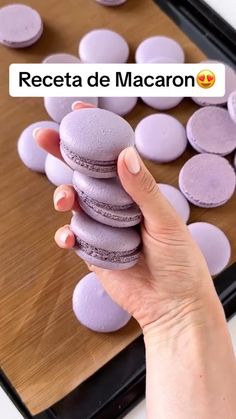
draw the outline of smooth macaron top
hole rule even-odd
[[[160,57],[165,57],[169,59],[169,62],[174,61],[174,62],[183,63],[185,58],[183,49],[180,44],[173,39],[165,36],[154,36],[146,39],[141,42],[138,47],[135,54],[135,59],[137,63],[145,63],[149,62],[154,59]]]
[[[112,227],[99,223],[87,216],[84,212],[80,211],[79,213],[74,214],[71,220],[71,229],[75,235],[77,237],[84,242],[99,249],[104,249],[105,251],[120,252],[125,252],[132,251],[137,248],[140,244],[140,237],[137,231],[131,227],[125,228],[120,228]]]
[[[93,161],[106,161],[104,162],[115,161],[118,157],[119,153],[126,147],[134,145],[134,132],[129,123],[119,116],[106,110],[95,108],[81,109],[70,113],[63,118],[60,127],[60,135],[62,146],[66,147],[69,151],[73,152],[83,158],[89,159]]]
[[[188,138],[191,144],[197,151],[218,154],[223,156],[232,152],[236,147],[236,126],[231,119],[227,110],[216,106],[208,106],[197,110],[190,118],[188,121],[186,129]]]
[[[116,207],[128,207],[132,205],[133,201],[131,197],[126,193],[121,184],[118,178],[102,179],[92,178],[76,171],[74,171],[73,176],[73,184],[76,190],[83,192],[86,196],[96,201],[104,203]]]
[[[230,117],[235,124],[236,124],[236,90],[232,92],[229,97],[228,100],[227,104],[228,110]]]

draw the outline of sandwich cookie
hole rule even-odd
[[[73,311],[78,321],[87,328],[93,331],[103,333],[108,333],[116,331],[122,328],[129,322],[131,315],[124,310],[110,298],[102,286],[96,275],[92,272],[85,276],[79,281],[74,290],[72,300]]]
[[[141,222],[141,213],[138,207],[124,190],[118,178],[104,179],[98,179],[87,176],[75,171],[73,175],[73,185],[78,195],[80,207],[91,217],[97,221],[113,227],[131,227]]]
[[[231,248],[230,243],[224,232],[214,225],[204,222],[196,222],[187,226],[193,238],[199,246],[202,253],[205,258],[209,271],[212,276],[219,274],[227,265],[230,259],[231,253]]]
[[[98,102],[98,99],[95,97],[87,97],[89,98],[81,97],[45,97],[44,100],[44,105],[45,109],[50,117],[55,121],[59,123],[60,123],[65,116],[72,111],[72,104],[77,101],[90,103],[97,107]]]
[[[220,105],[226,105],[230,94],[235,90],[236,90],[236,73],[234,69],[227,64],[223,63],[225,66],[225,95],[222,97],[192,97],[193,101],[199,105],[199,106]],[[217,63],[217,61],[213,60],[205,60],[200,63]]]
[[[81,210],[79,213],[73,215],[70,227],[75,236],[75,245],[74,249],[77,255],[79,256],[88,263],[105,269],[116,270],[121,270],[128,269],[135,265],[138,261],[141,249],[140,246],[141,240],[137,231],[133,227],[121,228],[111,227],[97,222],[88,216]]]
[[[99,98],[99,107],[107,110],[117,114],[121,116],[123,116],[127,114],[132,111],[132,110],[135,106],[137,102],[138,98],[134,97],[103,97]]]
[[[58,131],[59,129],[59,125],[52,121],[41,121],[34,123],[24,129],[19,138],[17,146],[19,156],[25,166],[34,171],[45,173],[45,163],[47,154],[48,153],[38,146],[33,135],[35,128],[47,128],[52,129]]]
[[[94,108],[88,108],[73,111],[64,117],[60,126],[60,147],[62,155],[67,164],[73,169],[92,177],[101,178],[108,178],[116,176],[117,170],[117,159],[120,153],[124,148],[134,145],[134,132],[131,126],[121,117],[111,112],[102,109]]]
[[[182,193],[176,188],[171,185],[166,184],[158,183],[158,186],[161,192],[162,193],[185,223],[187,223],[188,220],[190,215],[190,208],[188,202]]]
[[[43,63],[73,63],[77,64],[81,63],[80,59],[77,57],[71,54],[65,53],[54,53],[56,54],[52,54],[44,58]]]
[[[72,183],[73,172],[71,168],[66,164],[59,159],[50,154],[48,154],[46,158],[45,165],[45,173],[49,181],[56,186],[59,186],[63,184],[67,185],[71,185]]]
[[[95,0],[99,3],[105,6],[118,6],[123,4],[128,0]]]
[[[236,89],[235,91],[231,93],[228,99],[227,105],[229,114],[233,122],[236,124]]]
[[[158,59],[158,57],[166,57],[171,64],[172,61],[178,63],[184,63],[185,57],[184,52],[180,44],[173,39],[168,37],[162,36],[154,36],[149,38],[148,38],[141,42],[138,47],[135,54],[135,59],[136,63],[147,63],[154,59]]]
[[[166,114],[153,114],[141,120],[135,130],[135,142],[138,152],[145,158],[160,163],[164,163],[172,161],[176,159],[185,151],[187,144],[187,139],[184,126],[175,118]]]
[[[187,161],[182,168],[179,174],[179,187],[182,192],[189,201],[199,207],[210,208],[221,206],[229,200],[233,194],[235,189],[235,183],[236,181],[234,169],[225,158],[214,154],[203,153],[194,156]]]
[[[22,48],[27,47],[33,44],[38,41],[42,34],[43,30],[43,23],[41,18],[38,12],[32,8],[28,6],[21,4],[13,4],[5,6],[0,9],[0,42],[4,45],[11,48]]]
[[[125,39],[119,34],[111,30],[105,29],[97,29],[91,31],[84,35],[79,44],[79,56],[83,62],[88,63],[124,63],[127,61],[129,54],[129,47]]]
[[[186,128],[188,140],[194,149],[203,154],[203,152],[217,154],[223,156],[231,153],[236,147],[236,126],[231,119],[227,110],[220,107],[212,106],[201,108],[194,112],[188,121]]]

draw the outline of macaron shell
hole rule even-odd
[[[233,122],[236,124],[236,89],[235,91],[231,93],[228,99],[228,101],[227,105],[229,114]]]
[[[168,110],[173,108],[179,105],[183,99],[183,97],[141,97],[142,101],[147,105],[157,110]]]
[[[222,97],[192,97],[193,101],[196,103],[200,106],[220,105],[224,105],[226,104],[230,94],[235,90],[236,90],[236,73],[234,69],[227,64],[223,63],[225,66],[225,95]],[[211,60],[205,60],[200,63],[219,63],[219,61]]]
[[[212,154],[204,153],[196,155],[187,161],[182,168],[179,174],[179,186],[181,191],[188,200],[197,206],[208,208],[220,206],[227,202],[232,196],[235,190],[235,171],[225,158]]]
[[[129,123],[119,116],[111,112],[101,109],[91,109],[81,109],[70,113],[63,118],[60,127],[60,138],[72,152],[78,153],[81,157],[102,162],[107,162],[116,160],[121,151],[126,147],[134,145],[134,132]]]
[[[137,102],[138,98],[134,97],[102,97],[100,98],[99,99],[99,107],[107,110],[117,114],[121,116],[125,115],[132,111],[132,110],[135,106]]]
[[[179,215],[186,224],[188,220],[190,215],[190,208],[187,200],[181,192],[176,188],[171,185],[166,184],[158,183],[158,186],[161,192],[169,202]]]
[[[99,202],[102,202],[111,205],[117,205],[128,206],[133,204],[133,200],[126,192],[122,186],[118,178],[106,179],[98,179],[89,177],[78,172],[74,170],[73,177],[73,184],[76,189],[83,192],[89,197]]]
[[[189,225],[188,227],[191,234],[194,239],[200,248],[205,258],[210,274],[214,276],[218,274],[226,267],[229,262],[231,254],[231,248],[230,243],[228,239],[224,233],[219,228],[214,225],[208,223],[202,222],[197,222]]]
[[[95,0],[99,3],[105,6],[118,6],[123,4],[128,0]]]
[[[102,286],[100,282],[94,273],[90,273],[81,279],[76,286],[73,293],[72,304],[74,313],[79,322],[91,330],[97,332],[104,333],[108,333],[116,331],[120,329],[126,325],[132,316],[124,310],[111,299]]]
[[[187,139],[185,129],[181,123],[178,120],[171,116],[166,114],[153,114],[146,117],[140,121],[135,130],[135,143],[138,151],[144,158],[161,163],[165,163],[176,159],[185,151],[187,144]]]
[[[52,121],[40,121],[32,124],[23,130],[19,137],[17,147],[19,156],[25,166],[34,171],[45,173],[45,164],[47,152],[45,151],[37,145],[35,140],[33,136],[33,133],[36,128],[48,128],[53,129],[57,131],[59,130],[59,125]]]
[[[80,59],[77,57],[71,54],[65,53],[54,53],[56,54],[52,54],[44,58],[43,63],[73,63],[77,64],[81,63]]]
[[[56,122],[60,123],[65,116],[72,111],[72,104],[77,101],[86,102],[93,104],[96,107],[98,103],[98,99],[95,97],[91,97],[87,98],[83,97],[45,97],[44,100],[44,105],[45,109],[50,117]]]
[[[67,185],[71,185],[72,183],[73,172],[71,168],[59,159],[50,154],[48,154],[46,158],[45,165],[45,173],[49,181],[56,186],[59,186],[64,184]]]
[[[125,39],[119,34],[111,30],[105,29],[96,29],[91,31],[84,35],[80,42],[79,47],[79,56],[83,62],[90,63],[124,63],[127,61],[129,54],[129,47]]]
[[[179,43],[177,43],[174,39],[163,36],[155,36],[148,38],[141,42],[138,47],[135,54],[135,61],[138,63],[146,63],[153,59],[157,57],[169,57],[169,59],[179,63],[184,63],[184,52],[182,48]]]
[[[197,151],[217,154],[223,156],[231,153],[236,147],[236,126],[232,121],[226,109],[214,106],[209,106],[197,110],[190,118],[186,126],[187,136],[190,143]]]
[[[21,48],[29,46],[36,42],[42,34],[43,30],[43,25],[42,20],[38,12],[32,8],[28,6],[21,4],[14,4],[5,6],[0,9],[0,42],[5,45],[12,48]]]

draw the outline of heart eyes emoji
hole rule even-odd
[[[213,72],[209,70],[202,70],[202,71],[198,73],[197,78],[197,82],[199,86],[205,89],[209,88],[213,86],[215,82],[215,76]]]

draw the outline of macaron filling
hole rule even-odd
[[[108,161],[102,161],[94,160],[86,158],[80,156],[76,153],[70,150],[69,149],[63,142],[64,141],[60,141],[60,144],[66,156],[71,160],[80,166],[85,168],[91,171],[101,172],[103,173],[107,173],[116,171],[116,160]]]
[[[133,261],[136,260],[139,254],[141,249],[140,245],[131,250],[125,251],[110,251],[100,248],[98,248],[88,243],[76,236],[75,241],[75,246],[83,252],[90,256],[91,256],[99,260],[104,261],[115,263],[128,263]]]

